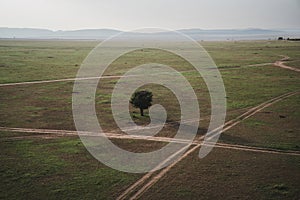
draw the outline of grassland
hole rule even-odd
[[[203,159],[198,159],[197,151],[181,162],[156,184],[141,197],[141,199],[155,199],[159,198],[164,199],[297,199],[299,196],[298,182],[299,178],[299,157],[292,157],[277,155],[270,156],[266,154],[229,150],[215,148],[211,154]]]
[[[221,141],[233,143],[242,143],[246,145],[264,147],[295,150],[300,150],[300,140],[299,136],[300,128],[299,122],[300,112],[300,95],[297,95],[284,100],[277,104],[275,104],[254,116],[242,122],[240,125],[233,128],[229,131],[222,134]]]
[[[102,164],[93,158],[87,151],[81,142],[79,138],[68,137],[53,139],[36,139],[10,140],[6,138],[6,140],[1,140],[1,182],[0,180],[1,190],[0,197],[3,199],[42,199],[72,198],[79,199],[112,199],[128,185],[134,183],[140,175],[136,174],[130,174],[111,169]],[[129,142],[123,141],[123,147],[128,146]],[[138,147],[148,146],[145,143]],[[131,147],[131,151],[136,150]]]
[[[108,168],[93,158],[85,149],[77,137],[57,137],[52,138],[34,137],[29,133],[4,132],[0,133],[1,154],[1,165],[0,198],[10,199],[27,198],[33,199],[36,197],[54,199],[60,198],[89,199],[113,199],[142,176],[138,174],[127,174]],[[244,152],[233,150],[216,149],[202,161],[195,155],[191,155],[176,167],[160,182],[141,197],[145,199],[165,198],[170,199],[196,199],[203,198],[230,199],[235,198],[250,199],[298,199],[300,193],[297,185],[299,178],[299,158],[295,156],[274,155]],[[220,68],[227,94],[227,120],[233,119],[247,109],[279,95],[300,89],[300,73],[276,67],[266,63],[273,63],[284,55],[290,57],[289,65],[299,67],[298,63],[300,56],[300,43],[283,41],[242,41],[238,42],[201,42]],[[0,40],[0,84],[30,81],[74,78],[81,63],[93,47],[97,45],[97,41],[36,41]],[[75,130],[72,114],[72,97],[73,81],[4,86],[0,87],[0,126],[9,127]],[[299,112],[299,94],[275,104],[224,133],[220,139],[226,143],[299,151]],[[197,95],[201,112],[199,135],[204,134],[209,122],[210,110],[210,101],[206,86],[202,79],[188,64],[169,53],[147,49],[123,56],[113,63],[105,75],[120,75],[132,67],[147,61],[167,64],[182,72],[193,87]],[[104,79],[98,87],[96,95],[96,109],[100,123],[106,131],[121,133],[113,119],[110,107],[111,92],[117,79]],[[165,127],[159,136],[173,136],[179,126],[175,122],[180,119],[180,111],[172,93],[164,87],[149,84],[146,88],[154,93],[154,103],[162,104],[168,112],[168,121],[175,125]],[[136,152],[145,152],[162,147],[165,143],[127,140],[114,140],[120,147]],[[140,117],[137,110],[130,107],[132,117],[135,122],[141,124],[149,123],[149,117]],[[259,66],[252,66],[256,64],[266,64]]]

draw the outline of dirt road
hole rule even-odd
[[[46,83],[63,82],[76,81],[81,80],[85,80],[102,79],[117,79],[125,77],[130,77],[139,76],[137,75],[129,75],[125,76],[121,75],[108,75],[110,76],[93,77],[75,78],[58,79],[52,80],[48,80],[34,81],[20,82],[14,83],[10,83],[0,84],[0,87],[11,86],[24,85],[39,84]],[[181,71],[180,73],[190,72],[193,70],[188,70],[186,71]],[[149,74],[152,75],[157,75],[157,73],[155,74]]]
[[[170,165],[158,172],[155,171],[155,167],[152,171],[146,174],[140,179],[124,191],[117,199],[136,199],[138,198],[158,181],[173,167],[179,162],[186,157],[196,150],[202,145],[214,145],[209,143],[201,144],[202,141],[194,141],[192,144],[192,148],[190,149],[177,159]],[[293,92],[287,93],[271,99],[261,104],[250,109],[246,112],[236,118],[225,123],[224,128],[220,127],[220,131],[225,131],[235,126],[244,120],[250,117],[259,112],[263,109],[270,106],[279,101],[294,95],[299,94],[298,90],[297,92]],[[184,140],[180,140],[172,138],[162,137],[142,136],[124,135],[112,133],[106,133],[107,138],[128,139],[137,139],[150,141],[171,142],[187,143],[187,145],[166,159],[156,167],[159,168],[167,162],[174,158],[175,156],[184,151],[189,147],[189,141]],[[227,149],[247,151],[261,153],[282,154],[294,156],[300,156],[300,152],[294,151],[281,151],[276,149],[272,149],[255,147],[240,145],[227,144],[223,143],[216,143],[213,147]],[[15,128],[0,127],[0,131],[24,132],[29,133],[46,134],[44,137],[51,137],[47,134],[62,135],[60,136],[69,135],[78,135],[77,131],[59,130],[37,129]],[[213,137],[214,135],[207,133],[208,137]],[[16,139],[22,139],[22,136],[17,136]],[[6,139],[13,139],[11,138],[3,138]],[[83,131],[81,134],[85,134]]]
[[[148,173],[127,189],[117,198],[118,200],[129,199],[137,199],[145,192],[150,188],[170,170],[174,166],[179,162],[197,149],[202,145],[199,143],[180,157],[170,165],[165,168],[157,174],[153,176],[154,172],[150,172]],[[224,127],[222,131],[228,130],[236,125],[242,121],[252,116],[263,109],[270,106],[275,103],[298,93],[299,92],[293,92],[291,93],[284,94],[269,100],[255,107],[248,110],[248,111],[234,119],[229,121],[230,122],[225,123]],[[216,148],[225,148],[238,150],[253,151],[263,153],[268,152],[268,149],[257,148],[253,147],[249,147],[238,145],[234,145],[216,143]],[[288,152],[292,155],[300,155],[299,152]],[[281,153],[276,150],[271,153]],[[208,132],[209,137],[213,137],[215,135],[210,135]],[[206,145],[211,145],[209,144],[203,144]],[[220,126],[220,131],[222,128]],[[150,180],[146,182],[149,178]]]
[[[68,78],[64,79],[46,80],[36,81],[24,82],[10,83],[0,84],[0,87],[11,86],[24,85],[37,84],[48,83],[61,82],[65,82],[79,80],[86,80],[99,79],[99,78],[100,77],[87,77],[83,78]],[[273,63],[264,63],[249,65],[244,66],[246,67],[259,66],[263,66],[272,65],[286,69],[298,72],[300,72],[300,69],[288,66],[284,64],[289,58],[288,56],[282,56],[285,57]],[[117,76],[102,76],[100,79],[113,79],[125,77],[126,76],[119,75],[115,75]],[[184,71],[180,73],[186,72],[190,72],[193,70],[187,70],[189,71]],[[225,68],[223,69],[218,69],[221,70],[229,70]]]

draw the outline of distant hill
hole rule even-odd
[[[300,35],[300,29],[296,30],[283,30],[285,29],[279,30],[278,30],[256,29],[252,28],[254,29],[224,29],[226,30],[218,29],[214,30],[192,29],[187,29],[179,30],[179,32],[183,33],[191,37],[196,40],[249,40],[270,39],[277,39],[278,37],[282,37],[286,38],[291,37],[299,37]]]
[[[43,39],[105,39],[111,36],[121,32],[121,31],[109,29],[85,29],[81,30],[65,31],[54,31],[46,29],[21,28],[0,28],[0,38],[10,38]]]
[[[271,39],[275,39],[279,37],[290,38],[296,37],[300,37],[300,29],[292,30],[277,30],[255,29],[218,29],[214,30],[192,29],[183,29],[177,31],[184,34],[185,34],[196,40],[238,40]],[[122,31],[110,29],[88,29],[68,31],[54,31],[46,29],[20,28],[10,28],[0,27],[0,38],[7,38],[30,39],[90,39],[103,40],[109,37],[122,32]],[[159,36],[163,39],[168,39],[174,34],[171,32],[160,32],[156,33],[130,33],[129,36],[140,35],[147,35],[152,34],[156,36]]]

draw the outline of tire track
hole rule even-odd
[[[155,174],[156,170],[157,169],[158,169],[173,158],[180,153],[188,148],[189,145],[187,145],[179,150],[169,157],[164,161],[158,165],[151,171],[146,174],[140,179],[124,191],[117,199],[118,200],[124,199],[128,196],[126,195],[130,193],[133,191],[137,188],[142,184],[154,174]]]
[[[0,131],[18,132],[25,133],[34,133],[37,135],[25,135],[8,137],[4,137],[0,138],[1,141],[13,140],[32,139],[51,139],[60,137],[71,136],[78,136],[78,133],[75,131],[60,130],[44,129],[38,129],[16,128],[0,127]],[[106,137],[112,139],[127,139],[138,140],[158,142],[175,143],[185,144],[190,145],[197,145],[201,143],[201,141],[193,141],[191,144],[190,140],[178,139],[166,137],[143,136],[135,135],[124,135],[112,133],[106,133]],[[216,143],[216,147],[222,148],[226,148],[233,147],[230,149],[234,149],[248,151],[252,151],[266,153],[275,153],[293,155],[300,155],[300,151],[291,151],[268,148],[255,147],[251,146],[241,145],[222,143]],[[179,153],[184,150],[186,146],[174,154],[175,156]],[[202,145],[206,145],[208,146],[213,144],[208,143],[206,144],[200,144]],[[86,135],[90,135],[91,133],[86,132]],[[94,136],[97,137],[105,137],[103,136]]]
[[[199,143],[180,157],[175,161],[171,164],[165,168],[156,175],[151,178],[153,172],[148,173],[122,193],[117,199],[119,200],[128,199],[132,200],[137,199],[141,196],[156,183],[160,179],[174,166],[179,162],[197,149],[202,145]],[[209,137],[216,137],[215,131],[219,131],[223,132],[230,129],[244,120],[252,116],[263,109],[270,106],[275,103],[298,93],[298,92],[290,92],[271,99],[257,106],[250,109],[246,112],[236,118],[225,123],[224,127],[220,127],[214,130],[207,134],[206,138]],[[215,146],[220,148],[224,148],[240,150],[245,150],[259,152],[267,152],[267,149],[257,149],[246,147],[239,146],[229,145],[219,144]],[[142,185],[147,179],[151,179],[143,185]],[[211,145],[208,143],[204,143],[204,145]],[[272,153],[276,152],[274,150]]]
[[[96,135],[98,133],[86,132],[82,132],[66,130],[62,130],[44,129],[40,129],[22,128],[18,128],[0,127],[0,131],[20,132],[23,133],[30,133],[39,134],[36,136],[31,136],[37,138],[39,135],[42,139],[44,137],[43,136],[51,134],[52,136],[55,135],[58,137],[65,136],[78,136],[79,134],[83,136],[105,137],[112,139],[127,139],[144,140],[148,141],[167,142],[171,142],[185,144],[191,143],[191,141],[189,140],[173,138],[163,137],[146,136],[140,135],[131,135],[112,133],[107,133]],[[19,140],[22,136],[17,136],[15,137],[9,137],[10,139],[14,138]],[[26,137],[28,136],[23,136],[23,138]],[[41,134],[45,134],[46,135],[41,135]]]
[[[65,82],[81,80],[103,79],[114,79],[126,77],[127,76],[119,75],[111,75],[109,76],[95,77],[75,78],[56,79],[52,80],[31,81],[21,82],[12,83],[8,83],[0,84],[0,87],[10,86],[25,85],[37,84],[48,83],[61,82]],[[262,63],[249,65],[245,65],[245,67],[264,66],[268,65],[272,65],[286,69],[292,70],[293,71],[300,72],[300,69],[288,66],[284,64],[289,58],[288,56],[282,56],[285,57],[273,63]],[[187,72],[191,72],[194,70],[189,70],[185,71],[180,72],[182,73]],[[224,71],[225,70],[230,70],[225,68],[223,69],[224,68],[218,70]],[[214,68],[212,69],[217,69],[215,68]]]
[[[210,140],[211,138],[216,136],[215,132],[221,130],[224,132],[243,121],[243,120],[247,119],[252,116],[259,112],[265,108],[270,106],[275,103],[289,97],[294,95],[299,94],[299,91],[295,91],[297,92],[291,92],[278,96],[256,106],[250,109],[246,112],[232,120],[229,121],[225,123],[223,129],[220,127],[212,131],[210,132],[212,133],[207,133],[205,139]]]
[[[22,82],[8,83],[0,84],[0,87],[11,86],[24,85],[39,84],[48,83],[63,82],[76,81],[85,80],[102,79],[115,79],[127,77],[135,77],[139,75],[126,75],[128,76],[120,75],[106,75],[108,76],[94,77],[74,78],[57,79],[51,80],[31,81]],[[179,73],[191,72],[194,70],[187,70],[186,71],[182,71]],[[157,75],[158,73],[154,73],[155,74],[149,74],[149,76],[153,75]],[[159,73],[160,74],[166,74],[164,73]],[[169,73],[172,74],[172,73],[173,72]]]
[[[81,80],[86,80],[101,79],[108,79],[121,78],[124,76],[103,76],[101,77],[94,77],[78,78],[71,78],[61,79],[49,80],[33,81],[24,82],[10,83],[0,84],[0,87],[10,86],[25,85],[37,84],[48,83],[61,82],[65,82]]]
[[[145,185],[129,198],[131,200],[139,198],[142,194],[150,188],[157,182],[158,182],[160,178],[161,178],[173,167],[179,162],[193,152],[202,145],[200,144],[198,144],[189,150],[184,154],[180,157],[174,162],[169,165],[152,178],[149,182],[145,184]],[[121,196],[117,198],[117,200],[126,199],[127,194],[123,194],[124,196],[125,197],[121,197],[122,195]],[[132,191],[131,189],[129,192]],[[143,181],[144,183],[144,180]]]
[[[120,195],[118,199],[125,199],[136,190],[138,191],[132,195],[130,199],[135,199],[142,195],[146,191],[153,185],[162,177],[174,166],[184,158],[201,146],[200,141],[194,141],[191,145],[196,145],[180,157],[174,162],[152,178],[149,182],[143,185],[142,184],[153,176],[155,168],[144,176],[134,184],[128,188],[125,192]],[[279,101],[299,93],[298,91],[296,92],[290,92],[271,99],[261,104],[250,109],[246,112],[236,118],[225,123],[224,127],[221,127],[217,130],[223,132],[231,128],[246,119],[252,116],[263,109]],[[293,152],[281,151],[274,149],[268,149],[253,147],[238,145],[234,145],[218,143],[215,146],[218,148],[233,149],[237,150],[250,151],[254,152],[283,154],[294,155],[300,155],[299,152]],[[124,135],[112,133],[106,133],[107,138],[126,139],[137,139],[153,141],[168,142],[175,142],[186,143],[191,141],[173,139],[175,138],[160,137],[128,135]],[[13,128],[0,127],[0,130],[5,131],[23,132],[32,133],[37,133],[67,135],[78,135],[77,131],[58,130],[40,129]],[[187,145],[158,165],[157,167],[161,166],[173,158],[181,152],[185,150],[190,144]],[[91,133],[85,132],[80,132],[80,134],[89,134]],[[215,136],[214,135],[207,134],[210,138]],[[213,145],[208,143],[203,145]],[[215,133],[216,129],[211,132]],[[138,190],[136,189],[141,188]],[[200,138],[203,139],[203,137]]]
[[[275,149],[269,148],[257,147],[241,145],[232,144],[220,143],[216,143],[214,146],[214,147],[219,148],[235,150],[238,150],[252,152],[264,153],[275,154],[285,155],[296,156],[300,156],[300,151],[282,150]],[[210,144],[206,144],[204,145],[208,145]]]
[[[78,131],[66,130],[44,129],[21,128],[2,127],[0,127],[0,131],[5,131],[29,133],[39,134],[39,135],[42,139],[43,134],[52,134],[52,137],[56,137],[54,135],[58,137],[65,136],[78,136],[78,133],[89,136],[90,135],[95,135],[95,133]],[[190,143],[190,140],[180,139],[165,137],[152,136],[134,135],[129,135],[116,133],[114,131],[110,132],[105,132],[106,137],[113,139],[129,139],[144,140],[153,141],[164,142],[185,143]],[[186,123],[198,121],[198,119],[187,119],[189,120],[179,121],[175,121],[167,122],[166,121],[165,126],[173,126],[178,124],[179,123],[185,124]],[[138,129],[134,129],[129,127],[127,127],[122,130],[124,131],[139,130],[143,130],[143,128]],[[227,112],[228,113],[232,113],[245,110],[248,108],[240,108],[242,109],[238,109]],[[211,116],[208,115],[201,118],[200,121],[210,119]],[[150,127],[145,128],[147,129],[156,128],[162,126],[160,125],[154,125]],[[22,136],[18,137],[10,137],[11,139],[15,138],[15,139],[19,138],[19,140]],[[192,144],[197,144],[195,140]],[[24,139],[30,137],[27,137],[23,136]],[[33,137],[38,138],[38,135]]]

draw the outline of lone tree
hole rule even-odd
[[[130,102],[133,106],[140,109],[140,112],[141,116],[144,116],[144,112],[143,111],[144,109],[148,109],[152,104],[151,105],[152,99],[152,92],[146,91],[147,90],[143,90],[141,91],[136,91],[132,96]]]
[[[283,40],[285,38],[282,37],[278,37],[278,40]]]

